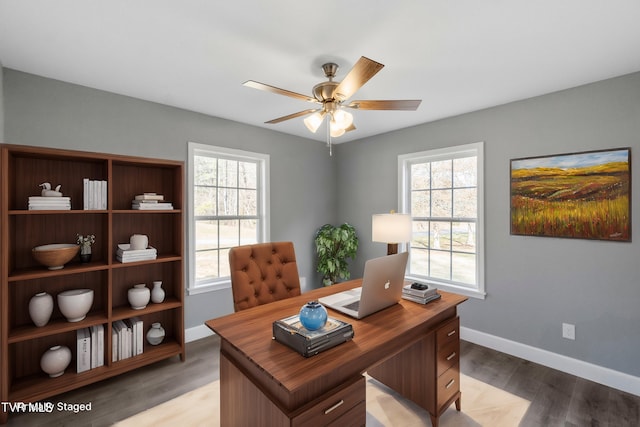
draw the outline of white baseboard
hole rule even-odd
[[[209,336],[214,335],[213,331],[203,324],[195,327],[185,329],[185,342],[189,342],[197,340]]]
[[[464,327],[460,328],[461,339],[511,355],[570,374],[639,396],[640,396],[640,378],[624,373],[565,356],[513,341]]]

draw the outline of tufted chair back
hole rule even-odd
[[[294,249],[292,242],[272,242],[234,247],[230,249],[229,254],[234,310],[238,311],[294,296],[300,295],[300,283]]]

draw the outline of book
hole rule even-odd
[[[157,258],[157,250],[153,247],[149,246],[147,249],[135,250],[129,249],[131,244],[119,244],[116,253],[116,259],[123,263],[133,262],[149,260],[153,260]]]
[[[273,333],[273,338],[277,341],[288,346],[305,357],[309,357],[348,341],[352,339],[354,335],[352,325],[335,318],[328,317],[326,324],[320,329],[312,331],[307,330],[301,323],[299,319],[299,315],[294,315],[274,322],[272,327]]]
[[[424,284],[428,286],[428,288],[423,290],[417,289],[412,288],[411,285],[405,285],[403,288],[403,293],[406,294],[412,295],[423,298],[432,295],[436,294],[437,290],[438,289],[434,286],[430,284]]]
[[[401,298],[411,301],[422,304],[426,304],[430,302],[438,299],[441,298],[441,295],[437,293],[433,295],[424,298],[415,296],[414,295],[406,294],[403,293]]]
[[[133,198],[137,201],[141,201],[144,200],[144,201],[148,200],[152,200],[159,201],[164,200],[164,196],[160,194],[158,194],[154,192],[147,192],[149,193],[144,193],[140,195],[137,195]]]
[[[105,365],[104,364],[104,325],[100,324],[101,325],[95,325],[90,327],[91,335],[91,369]]]
[[[133,325],[134,331],[134,335],[133,339],[135,343],[134,347],[137,351],[133,355],[138,355],[144,353],[144,347],[143,334],[144,336],[143,322],[140,317],[135,317],[131,319]]]
[[[77,343],[76,355],[77,365],[77,373],[85,372],[91,369],[91,338],[90,333],[88,328],[81,328],[76,331]]]

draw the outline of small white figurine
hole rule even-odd
[[[62,196],[62,192],[60,191],[61,187],[61,185],[57,185],[55,189],[56,190],[51,190],[51,184],[47,182],[38,185],[42,188],[41,195],[45,197],[60,197]]]

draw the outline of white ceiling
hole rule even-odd
[[[354,111],[356,129],[333,142],[344,142],[629,73],[640,70],[640,0],[332,0],[320,1],[298,0],[54,0],[0,0],[0,60],[4,67],[323,141],[325,133],[310,134],[300,118],[274,125],[263,124],[268,120],[313,107],[306,102],[241,86],[250,79],[311,96],[311,87],[325,79],[320,65],[331,60],[341,65],[335,80],[339,81],[361,55],[385,64],[385,68],[356,93],[353,99],[423,99],[418,111]]]

